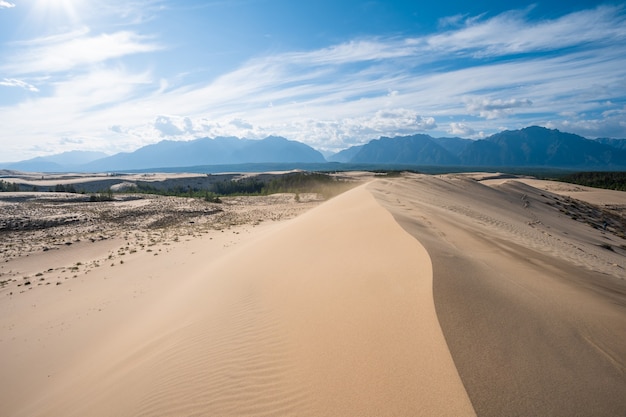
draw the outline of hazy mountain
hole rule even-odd
[[[596,142],[613,147],[618,149],[625,150],[626,150],[626,139],[621,139],[603,138],[602,138],[595,139]]]
[[[474,140],[455,137],[443,137],[439,138],[434,138],[435,142],[452,154],[460,158],[461,153],[466,149],[468,145],[473,143]]]
[[[43,157],[45,160],[56,163],[60,165],[80,165],[88,163],[98,159],[104,158],[110,156],[107,154],[102,152],[84,151],[70,151],[46,157]]]
[[[473,142],[473,140],[454,137],[450,138],[446,137],[439,138],[435,138],[425,135],[417,135],[417,137],[427,138],[457,158],[453,158],[454,163],[459,162],[457,159],[469,144]],[[364,158],[367,153],[355,159],[353,158],[367,145],[357,145],[343,150],[327,157],[327,161],[336,162],[348,163],[353,162],[361,162],[357,159]],[[440,149],[436,148],[438,152],[442,152]],[[433,159],[430,157],[425,157],[428,159]],[[366,157],[370,158],[371,154]],[[381,146],[385,144],[377,144]]]
[[[0,164],[5,168],[21,171],[38,172],[55,172],[70,171],[76,169],[85,164],[109,156],[103,152],[81,151],[70,151],[62,153],[43,157],[38,157],[23,161],[12,163]]]
[[[541,127],[533,126],[519,130],[501,132],[485,139],[473,142],[460,154],[463,165],[474,166],[486,165],[491,166],[538,166],[572,168],[612,168],[626,166],[626,152],[598,142],[575,135]]]
[[[320,152],[303,143],[295,141],[291,141],[281,137],[270,136],[262,140],[253,140],[249,141],[243,146],[235,150],[232,155],[236,163],[286,163],[290,162],[313,163],[325,162],[326,160]]]
[[[355,150],[351,148],[332,157],[349,156],[341,162],[358,163],[427,165],[486,167],[545,167],[587,169],[624,169],[626,165],[626,151],[617,147],[623,143],[619,140],[592,140],[576,135],[540,127],[534,126],[519,130],[502,132],[481,140],[473,140],[458,138],[433,138],[427,135],[419,135],[389,138],[384,137],[370,142]],[[616,145],[610,146],[602,141]]]
[[[344,163],[348,162],[362,149],[364,145],[356,145],[338,152],[326,158],[329,162],[340,162]]]
[[[375,139],[364,145],[353,146],[329,157],[329,161],[353,164],[390,165],[491,167],[546,167],[580,169],[626,169],[626,139],[602,139],[590,140],[577,135],[539,127],[533,126],[519,130],[504,131],[481,140],[474,140],[459,138],[435,138],[423,134],[390,138],[386,137]],[[0,168],[24,171],[45,172],[77,171],[92,172],[178,168],[216,165],[259,164],[324,164],[326,161],[321,153],[305,144],[280,137],[271,136],[261,140],[240,139],[233,137],[203,138],[190,141],[164,141],[143,147],[131,153],[121,153],[103,158],[101,153],[76,151],[14,163],[0,164]]]
[[[260,162],[273,163],[291,162],[312,163],[326,162],[322,154],[305,144],[280,137],[270,137],[260,140],[239,139],[234,137],[219,137],[214,139],[205,138],[188,141],[165,141],[143,147],[131,153],[122,153],[98,160],[84,166],[85,171],[108,171],[210,165],[239,164]]]
[[[393,164],[414,165],[454,165],[460,163],[459,159],[440,145],[431,137],[427,135],[419,134],[418,135],[390,138],[386,137],[371,141],[365,145],[353,156],[349,162],[355,163]]]

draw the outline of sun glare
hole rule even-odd
[[[79,7],[83,0],[35,0],[33,7],[35,13],[40,17],[50,21],[50,23],[61,23],[66,22],[71,23],[75,23],[79,21]]]

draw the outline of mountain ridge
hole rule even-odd
[[[327,163],[335,167],[337,163],[357,165],[468,167],[546,167],[585,170],[626,170],[626,139],[587,139],[581,136],[537,126],[531,126],[517,130],[505,130],[483,139],[475,140],[456,137],[444,137],[436,138],[423,134],[372,139],[368,143],[352,146],[325,158],[320,152],[305,144],[278,136],[269,136],[260,140],[231,137],[201,138],[188,141],[165,140],[139,148],[135,151],[111,155],[95,152],[74,151],[12,163],[0,164],[0,168],[36,172],[86,172],[129,171],[207,166],[232,166],[250,164],[287,164],[292,166]]]
[[[423,134],[375,139],[353,150],[349,148],[338,153],[351,158],[343,158],[342,162],[350,163],[404,164],[437,166],[498,167],[543,167],[578,169],[626,169],[626,139],[587,139],[581,136],[537,126],[531,126],[518,130],[506,130],[490,136],[484,139],[474,140],[459,138],[435,138]]]

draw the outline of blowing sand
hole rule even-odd
[[[59,285],[19,286],[15,280],[0,291],[0,415],[15,416],[435,416],[626,415],[626,273],[622,218],[551,192],[514,180],[486,184],[464,176],[410,176],[372,181],[307,210],[299,216],[260,222],[233,222],[229,229],[177,234],[123,256],[114,251],[113,266],[87,267],[84,261],[76,274],[61,258],[49,274],[74,273]],[[57,250],[5,259],[12,269],[41,270],[43,255],[81,252],[86,260],[105,255],[113,239],[87,243],[85,239]]]

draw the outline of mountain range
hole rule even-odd
[[[605,170],[626,169],[626,139],[604,139],[592,140],[573,134],[536,126],[532,126],[520,130],[500,132],[482,140],[474,140],[459,138],[435,138],[422,134],[392,138],[382,137],[365,144],[346,149],[330,157],[331,161],[347,163],[392,164],[423,166],[492,167],[532,167]]]
[[[356,165],[409,166],[491,167],[528,167],[557,168],[580,170],[626,170],[626,139],[589,139],[573,134],[535,126],[531,126],[520,130],[504,131],[483,139],[475,140],[453,137],[434,138],[428,135],[422,134],[374,139],[365,144],[351,147],[326,158],[318,151],[303,143],[273,136],[260,140],[241,139],[233,137],[204,138],[188,141],[172,141],[166,140],[140,148],[134,152],[117,154],[110,156],[101,153],[74,151],[46,157],[40,157],[20,162],[0,164],[0,168],[23,171],[46,172],[101,172],[161,169],[222,165],[257,164],[289,164],[293,166],[331,162]]]

